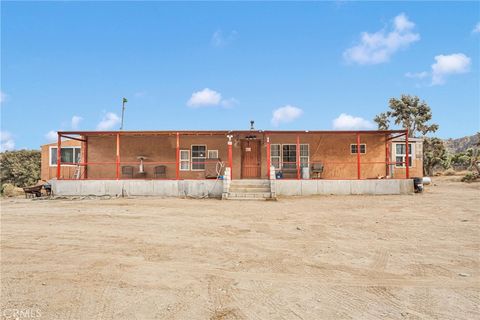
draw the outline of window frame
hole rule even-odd
[[[278,159],[279,168],[274,166],[276,170],[285,170],[283,169],[296,170],[297,168],[297,152],[296,148],[297,144],[293,143],[288,143],[282,144],[276,143],[270,145],[270,164],[273,165],[274,159]],[[301,168],[310,166],[310,144],[306,143],[302,143],[300,146],[300,166]],[[295,147],[295,159],[294,163],[288,161],[290,165],[294,165],[294,167],[288,168],[284,168],[284,156],[283,147],[286,145]],[[279,156],[272,155],[272,146],[278,146],[279,150]],[[308,155],[302,157],[301,152],[302,146],[307,146],[307,151]],[[302,164],[302,159],[307,161]]]
[[[73,152],[74,164],[65,164],[62,162],[61,161],[61,166],[77,166],[79,162],[80,164],[81,162],[81,146],[64,146],[60,148],[62,149],[73,149]],[[57,146],[49,146],[49,166],[52,167],[57,167],[57,163],[52,163],[52,151],[53,149],[57,149]],[[78,162],[75,162],[75,150],[79,150],[79,158]]]
[[[409,168],[413,168],[414,166],[415,154],[415,143],[413,142],[409,142],[409,155],[408,155],[404,153],[397,153],[397,145],[404,145],[405,147],[406,143],[404,142],[393,142],[392,144],[394,145],[392,149],[394,150],[394,154],[393,158],[395,159],[395,167],[398,168],[406,168],[405,162],[407,157],[410,158],[409,163]],[[397,157],[401,157],[402,159],[401,164],[398,163],[397,158]]]
[[[360,154],[366,154],[367,152],[367,147],[366,143],[360,143]],[[357,144],[356,143],[352,143],[351,145],[350,143],[350,153],[351,155],[355,155],[359,152],[353,152],[353,147],[357,148]],[[362,152],[362,146],[364,146],[364,152]]]
[[[190,170],[193,171],[205,171],[205,162],[207,159],[208,152],[207,145],[205,144],[191,144],[190,148],[191,154],[191,163]],[[205,149],[205,155],[204,157],[193,157],[193,147],[200,147],[198,146],[206,148]],[[199,161],[194,161],[194,158],[197,159],[202,159],[204,160],[203,167],[202,169],[195,169],[193,168],[194,164],[194,162],[198,162]]]
[[[280,144],[270,144],[270,165],[275,167],[276,170],[281,170],[282,168],[282,145]],[[272,155],[272,146],[278,146],[278,155]],[[278,159],[278,168],[273,165],[274,161],[273,162],[274,157],[276,159]]]
[[[187,149],[180,149],[179,152],[179,170],[182,171],[190,171],[191,167],[191,150]],[[186,152],[188,156],[187,159],[182,159],[182,152]],[[182,169],[182,163],[187,163],[187,169]]]
[[[206,155],[207,153],[207,159],[217,159],[219,158],[219,154],[218,149],[208,149]],[[216,157],[210,157],[210,152],[214,152],[216,153]]]

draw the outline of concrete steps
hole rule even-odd
[[[229,193],[228,191],[227,199],[232,200],[274,200],[271,193],[270,184],[270,180],[255,180],[250,179],[246,180],[234,180],[230,182]]]

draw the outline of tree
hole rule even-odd
[[[377,124],[379,130],[389,130],[391,120],[396,125],[409,130],[409,136],[413,137],[419,134],[424,136],[429,132],[435,132],[438,128],[438,124],[431,124],[427,123],[432,119],[432,113],[430,108],[425,101],[420,101],[419,96],[401,95],[400,99],[392,98],[389,101],[389,111],[381,113],[374,118],[374,120]]]
[[[433,170],[437,167],[445,167],[448,160],[448,156],[447,151],[442,140],[438,138],[424,138],[423,145],[423,167],[425,175],[433,175]]]
[[[7,151],[0,154],[0,174],[1,184],[10,183],[18,187],[23,187],[36,184],[40,178],[40,172],[41,156],[40,151],[32,150],[21,150],[17,151]]]

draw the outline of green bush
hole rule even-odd
[[[474,172],[469,172],[463,177],[462,177],[461,181],[464,182],[471,182],[476,181],[479,177],[478,173]]]
[[[34,185],[37,183],[40,178],[41,156],[40,151],[34,150],[20,150],[16,151],[7,151],[0,154],[0,179],[2,184],[7,183],[17,187],[22,187]]]

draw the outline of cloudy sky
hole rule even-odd
[[[258,129],[307,129],[312,130],[373,129],[372,118],[387,108],[389,98],[407,94],[418,95],[432,106],[434,121],[441,125],[437,135],[444,138],[469,135],[479,130],[479,84],[480,4],[476,2],[429,2],[411,3],[365,2],[248,3],[74,2],[27,3],[23,2],[1,2],[1,149],[37,148],[55,138],[57,130],[106,130],[119,128],[122,96],[128,99],[124,129],[132,130],[153,129],[248,129],[250,120],[255,120]]]

